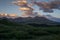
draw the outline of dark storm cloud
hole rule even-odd
[[[59,9],[60,11],[60,0],[53,0],[55,1],[47,2],[33,2],[40,7],[40,10],[43,10],[45,12],[50,12],[50,13],[54,11],[53,9]]]

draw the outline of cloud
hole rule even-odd
[[[27,5],[27,1],[23,0],[15,0],[17,1],[13,1],[12,3],[18,6],[22,7],[26,7]]]
[[[33,4],[35,4],[36,5],[39,6],[40,10],[43,10],[43,12],[48,12],[51,13],[55,11],[53,9],[59,9],[60,10],[60,0],[54,0],[49,2],[33,2]],[[32,8],[32,5],[27,2],[26,0],[18,0],[13,2],[13,4],[17,5],[17,6],[20,6],[20,8],[19,9],[22,10],[23,12],[26,11],[25,15],[29,15],[30,16],[30,15],[32,16],[35,15],[33,12],[34,9]],[[34,6],[34,5],[33,5]],[[35,9],[36,9],[36,8]]]
[[[27,4],[29,3],[25,0],[19,0],[15,1],[12,3],[16,5],[21,7],[18,9],[26,13],[23,15],[32,15],[34,9],[31,7],[31,4]]]
[[[35,2],[36,5],[40,7],[40,10],[43,10],[45,12],[50,12],[50,13],[54,11],[53,9],[59,9],[60,11],[60,0],[53,0],[55,1],[47,2]]]

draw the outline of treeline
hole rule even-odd
[[[56,27],[60,27],[60,24],[54,24],[56,25],[51,24],[47,25],[49,24],[45,24],[33,23],[29,23],[26,25],[28,25],[36,27],[53,27],[51,26]]]

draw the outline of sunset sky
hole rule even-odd
[[[16,15],[21,16],[22,12],[19,10],[19,6],[17,6],[11,3],[16,0],[0,0],[0,13],[5,13],[10,14],[14,13],[12,14],[18,14]],[[50,15],[55,17],[60,18],[60,10],[56,9],[53,10],[55,11],[51,13],[47,12],[43,12],[42,10],[39,10],[39,7],[35,5],[34,7],[33,5],[34,11],[34,12],[38,12],[40,14],[46,15]],[[45,2],[49,1],[50,3],[51,0],[35,0],[37,1],[44,2],[45,1]],[[28,0],[28,2],[29,2],[29,1]]]

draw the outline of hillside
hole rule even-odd
[[[20,24],[18,24],[14,22],[12,22],[6,19],[2,19],[1,21],[0,19],[0,40],[60,40],[60,27],[56,26],[52,26],[48,27],[47,26],[43,27],[42,26],[38,27],[31,26],[23,24],[18,23]]]
[[[60,24],[60,23],[53,21],[50,20],[44,17],[39,17],[37,16],[33,18],[31,17],[24,18],[20,17],[13,20],[13,21],[21,23],[28,23],[26,24],[30,23],[34,23],[43,24],[51,25],[55,25]]]

